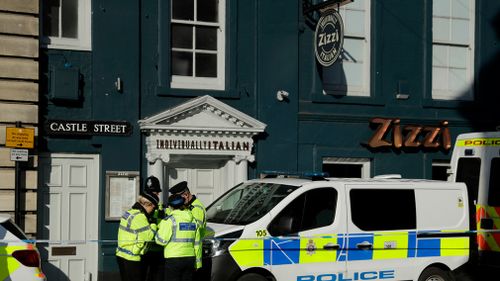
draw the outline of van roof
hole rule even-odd
[[[253,182],[273,183],[278,184],[285,184],[295,186],[301,186],[308,183],[317,182],[326,182],[349,183],[402,183],[400,182],[409,183],[448,183],[445,181],[432,180],[422,179],[386,178],[336,178],[330,177],[323,180],[315,180],[300,178],[273,178],[255,179],[250,181]]]
[[[487,132],[482,132],[464,133],[458,135],[457,140],[461,139],[480,138],[487,138],[500,137],[500,131],[491,131]]]

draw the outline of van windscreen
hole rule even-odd
[[[254,222],[260,218],[269,211],[288,195],[299,187],[270,183],[246,183],[236,187],[210,205],[207,209],[207,222],[242,225]]]

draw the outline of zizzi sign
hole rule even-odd
[[[368,142],[368,146],[372,148],[389,147],[393,147],[398,149],[406,147],[409,148],[420,148],[437,149],[441,148],[447,150],[451,149],[451,139],[448,125],[448,121],[444,120],[440,122],[438,126],[408,125],[401,127],[400,119],[396,118],[374,118],[370,120],[370,124],[378,124],[378,127]],[[392,132],[392,137],[387,136]]]
[[[50,120],[46,122],[45,126],[47,134],[51,136],[100,136],[98,135],[107,136],[126,136],[130,135],[132,131],[132,127],[129,122],[121,121],[79,121],[57,120]]]
[[[327,67],[332,65],[337,59],[341,52],[343,46],[344,26],[340,14],[335,9],[331,8],[323,12],[316,26],[315,35],[315,53],[317,61],[323,66]]]

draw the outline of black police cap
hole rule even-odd
[[[146,179],[144,187],[144,191],[151,192],[161,192],[162,190],[160,186],[160,183],[158,178],[154,176],[151,176]]]
[[[142,192],[140,195],[145,198],[153,204],[153,205],[158,206],[159,204],[159,197],[157,195],[147,192]]]
[[[183,182],[178,183],[169,189],[169,192],[172,194],[178,194],[184,192],[187,188],[188,190],[188,186],[186,181],[181,181]]]

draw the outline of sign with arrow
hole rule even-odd
[[[34,128],[6,127],[6,142],[4,146],[14,148],[21,148],[34,149],[34,138],[35,132]]]
[[[28,155],[29,157],[28,149],[11,149],[11,161],[24,161],[24,162],[28,161]]]

